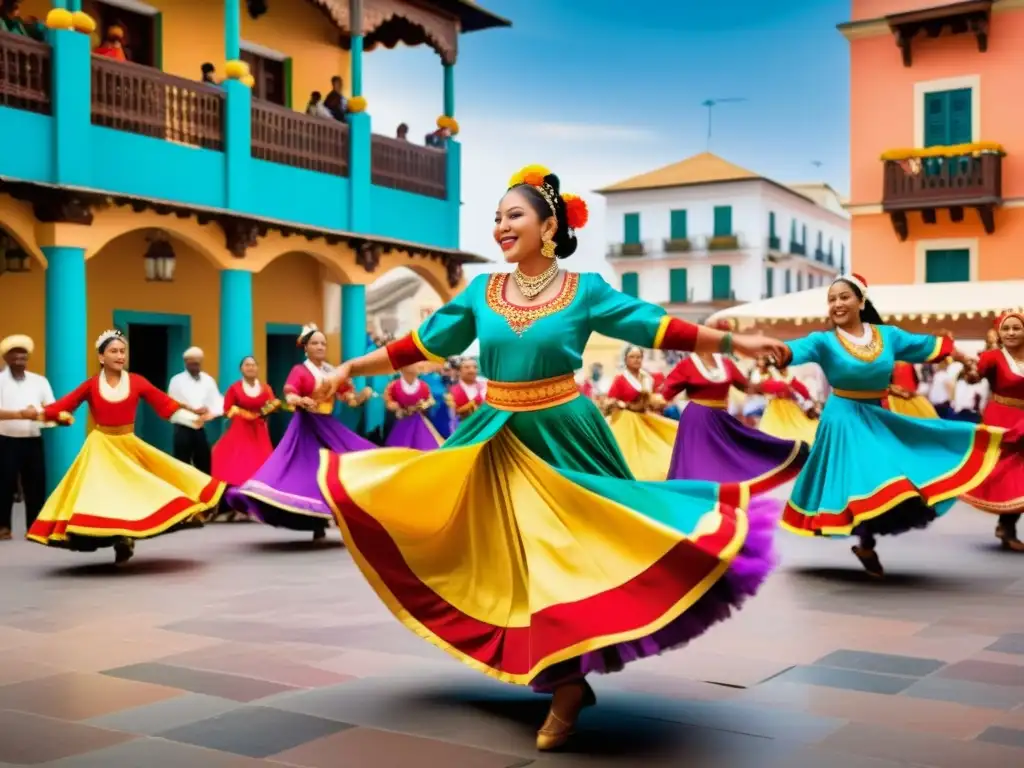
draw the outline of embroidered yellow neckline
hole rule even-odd
[[[862,346],[851,341],[837,329],[835,333],[841,344],[845,350],[859,361],[870,363],[877,359],[882,353],[884,345],[880,332],[876,326],[870,325],[870,340]]]
[[[490,309],[504,318],[512,331],[521,336],[538,320],[553,315],[569,306],[575,298],[578,289],[579,279],[578,273],[566,272],[562,287],[557,296],[550,301],[536,306],[525,307],[514,304],[505,297],[505,290],[509,275],[505,273],[496,273],[489,276],[486,293],[486,301]]]

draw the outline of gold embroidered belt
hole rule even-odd
[[[846,399],[859,400],[880,400],[884,398],[888,395],[888,390],[848,390],[836,388],[832,390],[832,394]]]
[[[728,400],[711,400],[707,399],[691,398],[689,402],[710,408],[724,410],[728,408]]]
[[[1024,399],[1012,398],[996,394],[991,397],[993,401],[999,404],[1024,410]]]
[[[486,402],[497,410],[522,412],[542,410],[569,402],[580,396],[574,375],[570,373],[537,381],[517,382],[507,382],[487,381]]]
[[[117,426],[104,426],[98,425],[94,428],[102,434],[114,436],[121,436],[135,433],[134,432],[135,423]]]

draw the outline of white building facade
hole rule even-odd
[[[666,307],[673,315],[700,322],[713,312],[729,306],[827,284],[850,265],[849,221],[837,194],[825,184],[782,185],[734,165],[708,152],[670,166],[605,188],[607,257],[623,291]]]

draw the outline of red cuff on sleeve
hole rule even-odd
[[[655,345],[657,349],[689,352],[695,350],[698,331],[698,326],[677,318],[667,318],[667,323],[664,323],[658,334]]]
[[[386,347],[387,353],[392,366],[396,371],[407,366],[427,360],[415,342],[412,335],[408,334],[402,338],[390,343]]]
[[[933,362],[942,360],[952,355],[954,350],[954,339],[950,336],[938,337],[936,353],[926,362]]]

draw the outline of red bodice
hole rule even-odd
[[[261,384],[259,395],[251,396],[246,392],[242,381],[240,380],[231,385],[225,393],[224,404],[224,411],[227,415],[233,407],[253,413],[259,413],[275,396],[268,384]]]
[[[983,413],[983,422],[988,425],[1008,428],[1012,428],[1024,419],[1024,375],[1019,374],[1014,370],[1016,366],[1007,358],[1007,354],[1001,349],[984,351],[979,357],[978,366],[978,373],[989,382],[992,396]]]
[[[457,414],[463,414],[474,410],[485,402],[486,392],[486,388],[482,382],[478,381],[475,383],[476,392],[472,397],[467,391],[464,384],[460,381],[452,386],[449,393],[453,406]]]
[[[168,419],[183,407],[143,377],[132,373],[125,373],[129,380],[127,396],[116,402],[108,401],[101,392],[101,374],[85,381],[77,388],[44,409],[44,418],[48,421],[57,421],[61,412],[73,413],[82,403],[87,403],[91,415],[97,426],[110,428],[129,426],[135,422],[137,408],[140,400],[145,400],[162,419]]]
[[[891,384],[912,394],[916,394],[919,383],[918,377],[913,364],[902,361],[897,361],[894,365]]]
[[[619,374],[613,380],[608,392],[608,398],[612,400],[616,400],[628,403],[633,403],[645,394],[642,389],[637,389],[630,381],[625,374]],[[650,391],[646,393],[648,396],[658,390],[652,379]]]
[[[704,405],[713,403],[725,408],[730,389],[734,387],[746,390],[748,386],[747,379],[730,359],[723,357],[719,358],[724,376],[721,381],[713,381],[706,377],[696,359],[691,355],[677,364],[669,374],[662,386],[661,393],[665,400],[670,402],[681,393],[685,392],[691,401],[704,401]]]
[[[384,393],[385,401],[388,405],[395,404],[400,408],[407,409],[421,405],[433,399],[429,386],[423,380],[418,380],[415,392],[411,393],[406,390],[401,379],[397,379],[389,384]]]

